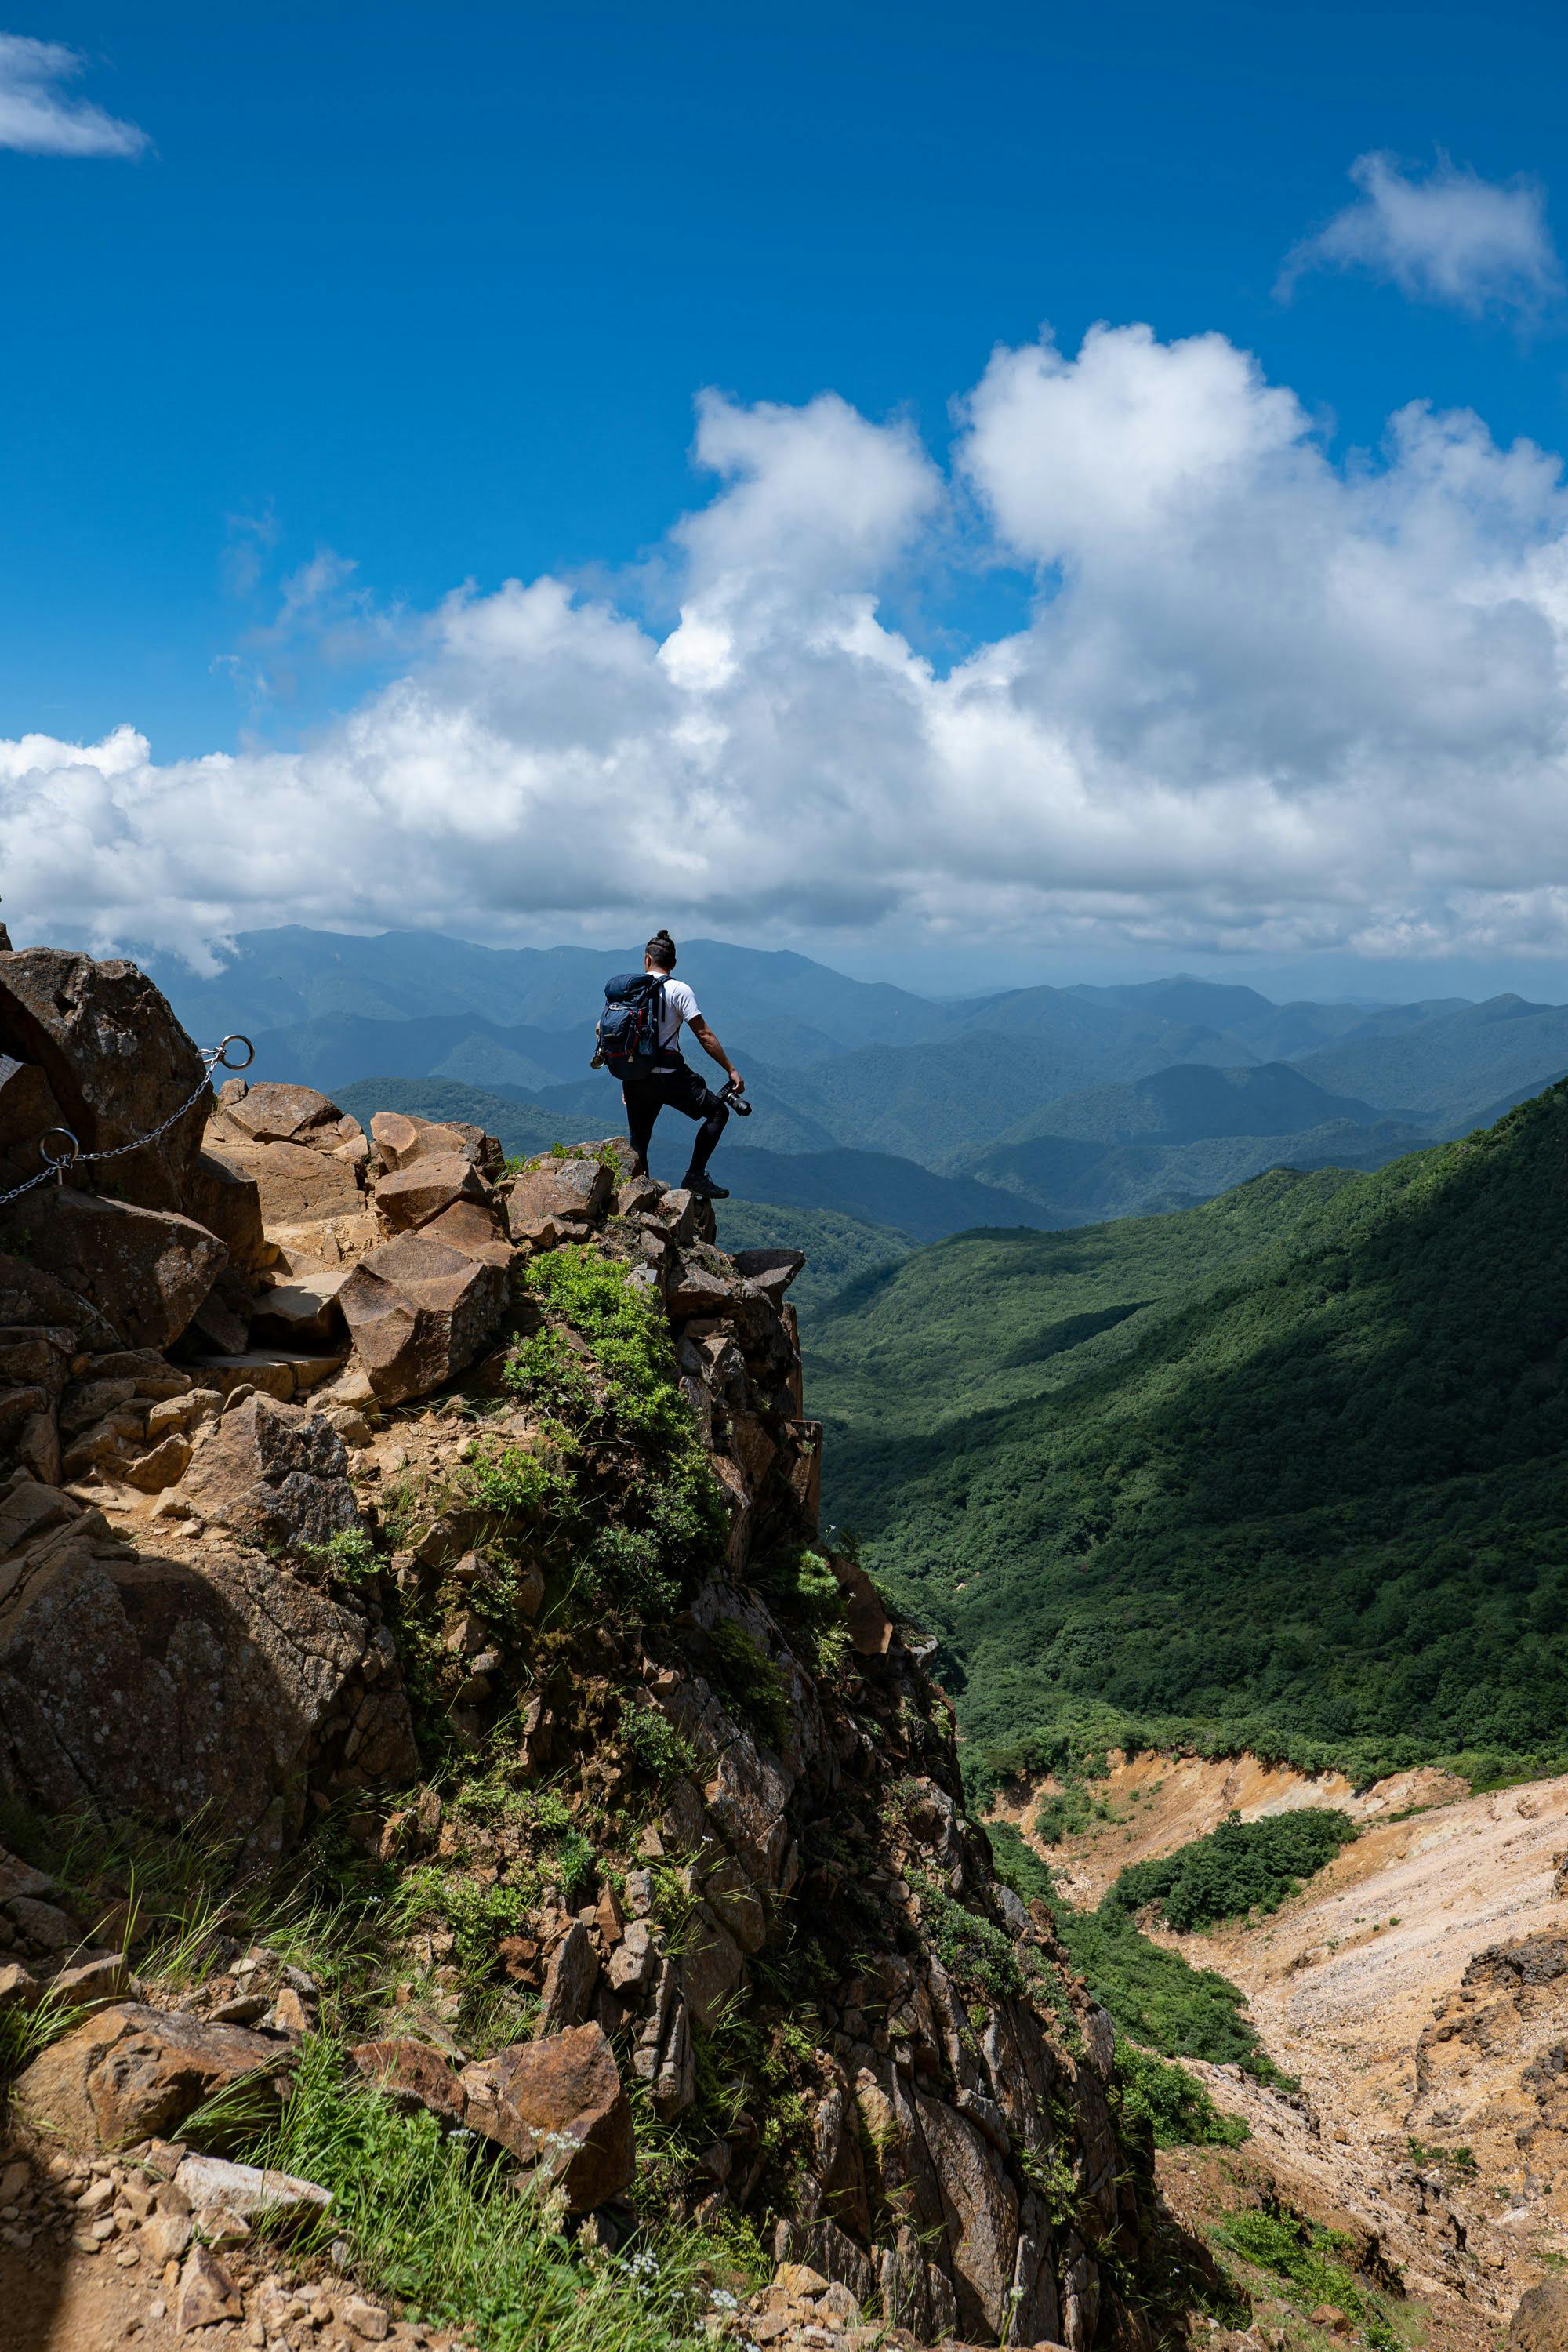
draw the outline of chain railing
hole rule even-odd
[[[248,1038],[237,1034],[226,1036],[217,1046],[201,1049],[205,1076],[190,1096],[156,1128],[127,1143],[96,1151],[84,1151],[75,1133],[62,1126],[50,1127],[38,1139],[38,1149],[46,1164],[38,1172],[0,1196],[0,1209],[53,1178],[62,1185],[68,1171],[78,1166],[117,1159],[140,1150],[159,1139],[211,1088],[213,1072],[218,1066],[237,1072],[249,1067],[254,1060],[254,1046]],[[229,1060],[229,1047],[244,1047],[244,1060]],[[63,1139],[67,1150],[50,1150],[51,1139]]]

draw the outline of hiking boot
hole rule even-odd
[[[717,1184],[705,1175],[695,1175],[689,1173],[682,1181],[682,1188],[699,1198],[710,1200],[721,1200],[730,1197],[729,1190]]]

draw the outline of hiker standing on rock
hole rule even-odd
[[[701,1013],[690,986],[671,977],[677,960],[675,942],[662,928],[647,944],[643,973],[622,975],[607,983],[595,1060],[621,1078],[637,1175],[646,1175],[652,1132],[660,1109],[668,1106],[700,1123],[683,1187],[704,1199],[727,1199],[728,1192],[707,1177],[707,1164],[729,1120],[731,1101],[744,1094],[744,1081]],[[686,1062],[676,1045],[682,1024],[728,1075],[728,1085],[717,1095]]]

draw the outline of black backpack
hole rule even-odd
[[[663,975],[636,972],[617,975],[605,984],[605,1005],[596,1026],[597,1048],[594,1065],[606,1066],[613,1076],[622,1079],[647,1076],[659,1052],[658,1035],[663,1010]]]

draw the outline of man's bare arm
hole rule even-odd
[[[728,1056],[726,1052],[714,1032],[703,1018],[698,1017],[689,1024],[694,1036],[711,1058],[726,1070],[737,1092],[744,1093],[744,1081]]]

